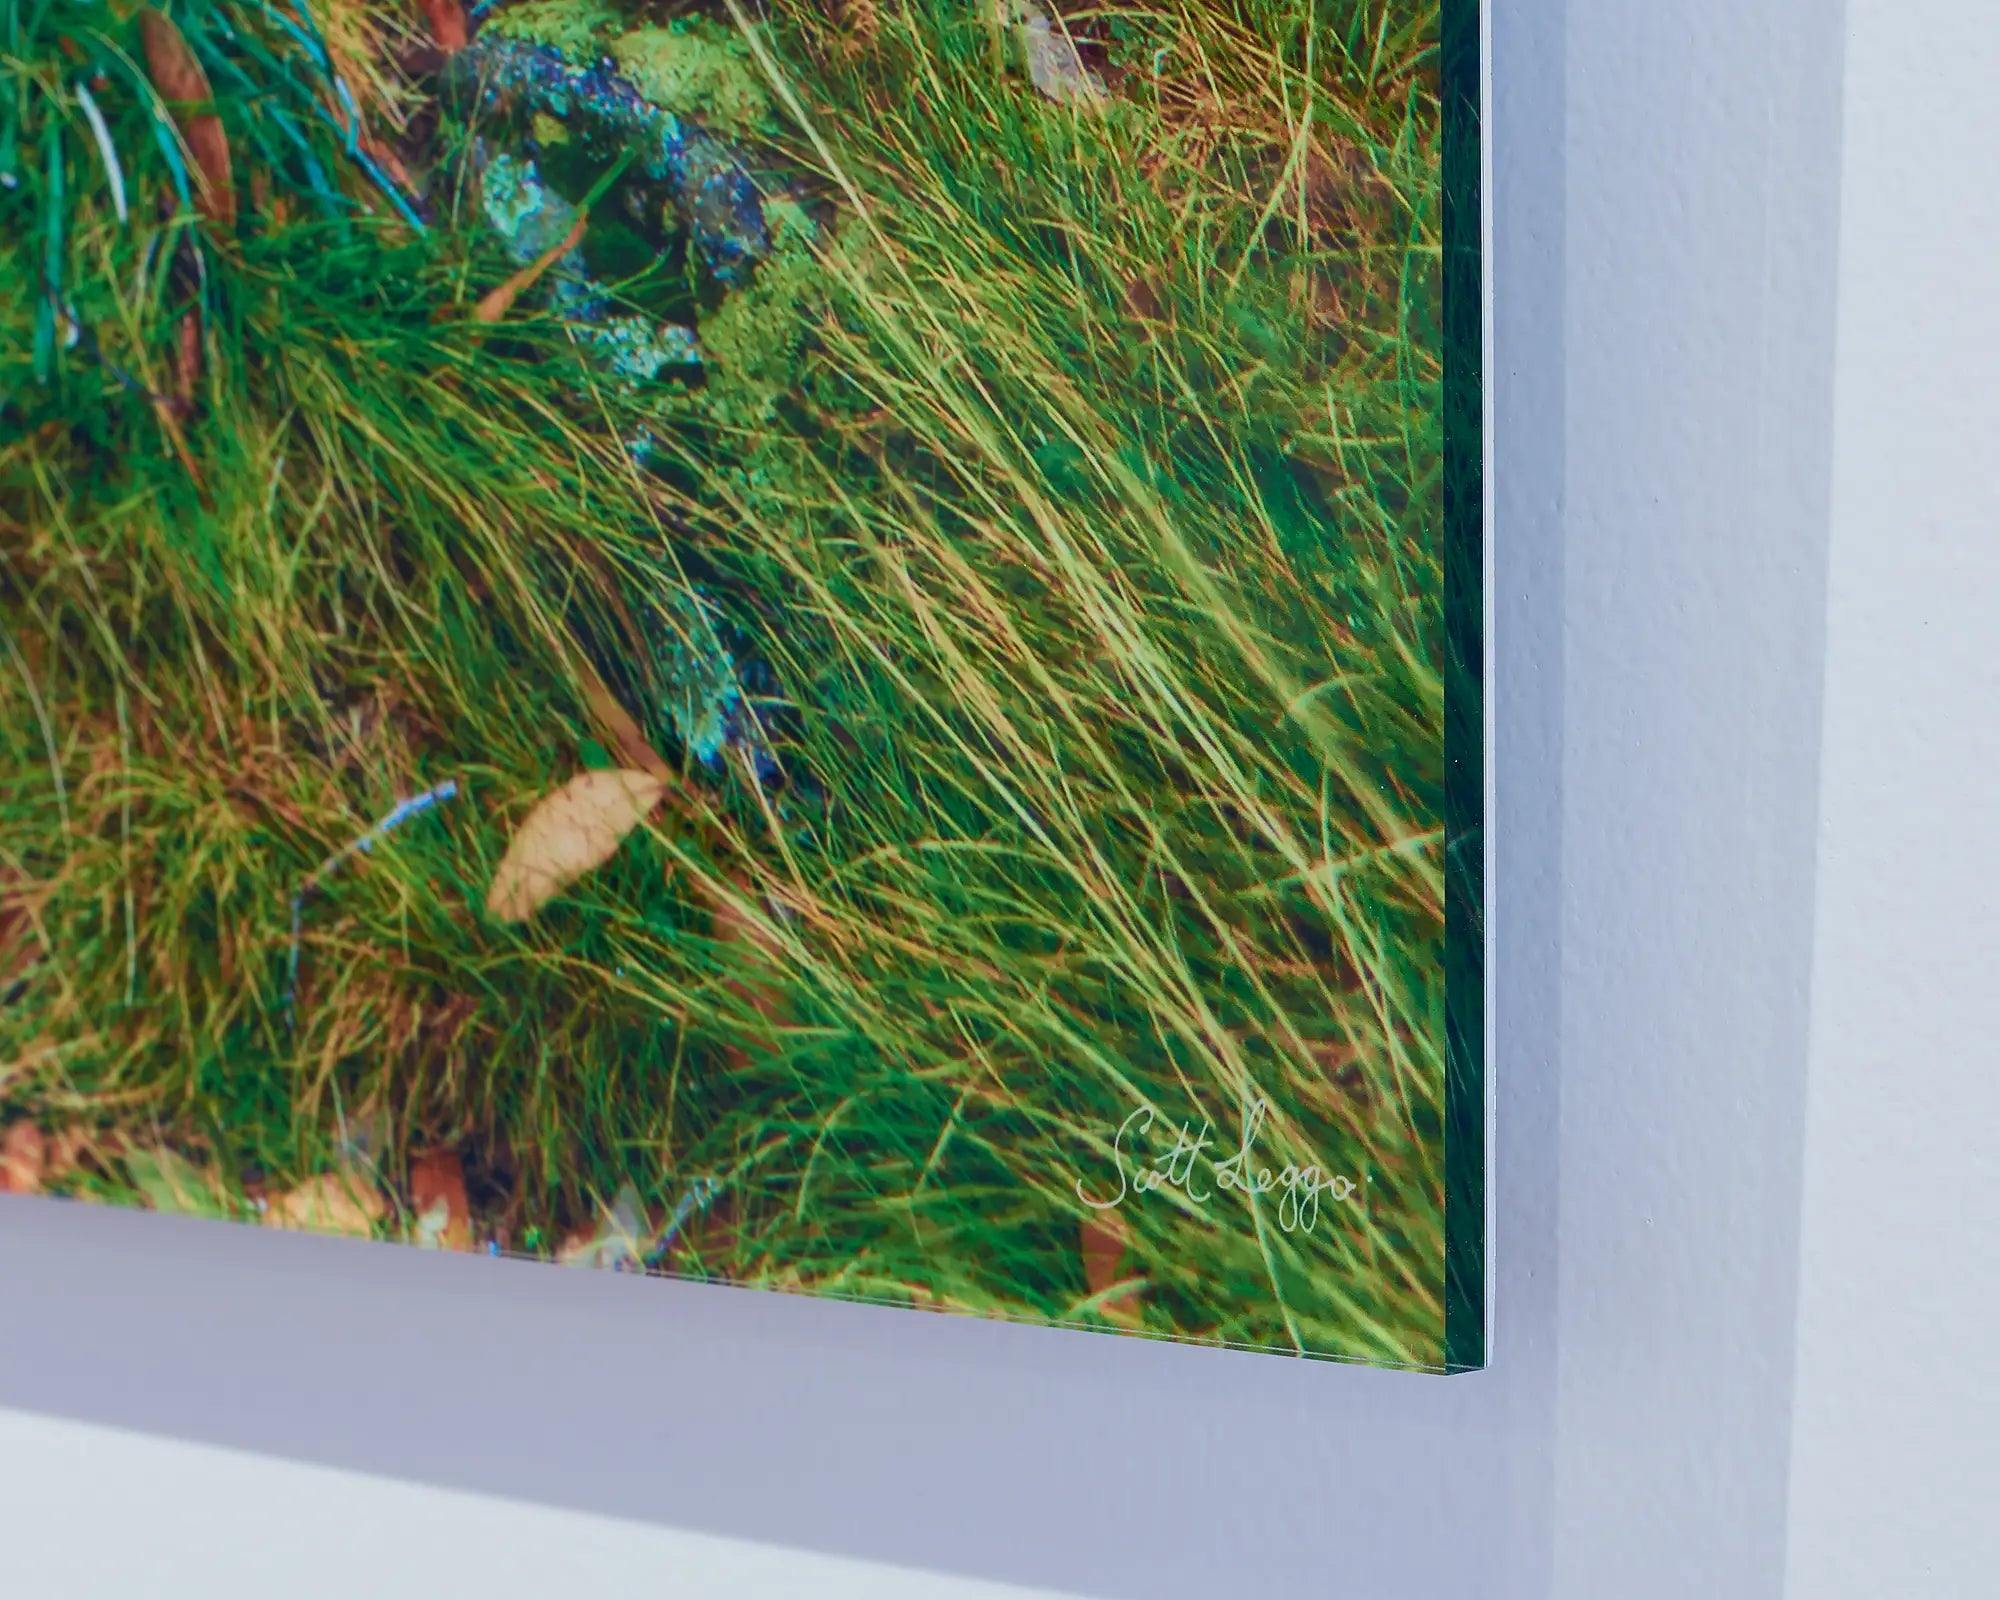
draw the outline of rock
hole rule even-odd
[[[1106,97],[1102,80],[1085,65],[1072,39],[1032,0],[1015,0],[1012,9],[1016,34],[1019,38],[1032,84],[1047,98],[1058,103],[1098,104]]]

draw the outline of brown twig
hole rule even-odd
[[[141,34],[150,78],[171,112],[195,165],[197,180],[197,206],[208,220],[226,230],[233,228],[237,213],[229,147],[220,117],[212,110],[213,92],[203,69],[178,27],[162,13],[149,7],[140,14]]]
[[[472,320],[484,324],[497,323],[506,315],[520,295],[535,284],[548,268],[577,246],[584,234],[588,218],[588,210],[580,209],[570,231],[563,239],[481,298],[472,311]]]

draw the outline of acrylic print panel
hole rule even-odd
[[[1451,1370],[1485,1359],[1478,11],[1436,0],[763,0],[180,0],[7,5],[0,129],[0,364],[0,1096],[5,1188],[389,1241],[1359,1362]]]

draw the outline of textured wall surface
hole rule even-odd
[[[1824,757],[1787,1592],[1793,1600],[1984,1599],[2000,1581],[2000,1339],[2000,797],[2000,652],[2000,477],[1994,469],[2000,317],[1992,264],[2000,252],[2000,196],[1987,155],[2000,143],[2000,43],[1989,9],[1970,0],[1850,0]]]

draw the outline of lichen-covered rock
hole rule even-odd
[[[602,41],[614,34],[624,23],[618,12],[597,0],[525,0],[517,4],[495,6],[482,28],[481,37],[487,40],[507,39],[555,48],[573,61],[588,62],[600,57]]]
[[[1010,11],[1032,84],[1045,97],[1058,103],[1096,105],[1105,99],[1103,80],[1086,66],[1072,38],[1033,0],[1013,0]]]
[[[647,100],[726,134],[742,137],[768,131],[771,118],[771,100],[764,81],[741,38],[707,19],[680,19],[663,27],[644,27],[612,37],[608,51],[622,73]]]
[[[758,186],[737,152],[692,119],[649,101],[630,80],[603,64],[577,65],[556,48],[485,32],[451,60],[449,88],[465,113],[480,122],[482,140],[501,147],[504,134],[487,126],[495,118],[523,146],[552,142],[549,121],[557,125],[560,140],[607,165],[631,149],[636,182],[657,187],[662,204],[688,232],[697,257],[714,280],[727,288],[747,280],[752,264],[767,251],[769,242]]]
[[[602,173],[631,152],[614,211],[664,261],[682,241],[711,288],[696,328],[618,307],[590,262],[601,228],[595,207],[582,244],[563,253],[542,280],[549,302],[616,376],[638,384],[701,365],[706,383],[660,390],[657,430],[684,420],[754,431],[775,421],[780,397],[797,379],[802,347],[822,296],[814,223],[795,202],[765,197],[731,139],[767,127],[770,101],[739,40],[707,22],[686,21],[620,33],[618,16],[591,0],[535,0],[499,13],[449,66],[447,92],[476,131],[470,145],[480,213],[518,264],[535,260],[572,233],[584,195],[575,175]],[[658,707],[694,760],[717,769],[733,754],[760,783],[778,774],[758,705],[773,686],[751,689],[769,675],[728,629],[712,596],[675,578],[652,597],[649,633]],[[662,440],[658,431],[628,440],[636,459],[647,461]]]

